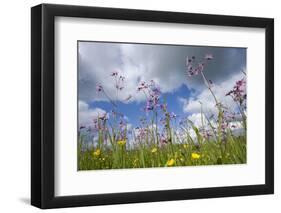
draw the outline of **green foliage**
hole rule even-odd
[[[221,151],[221,146],[215,141],[202,141],[200,145],[191,143],[178,144],[176,143],[169,143],[159,147],[155,146],[139,145],[136,147],[130,149],[126,149],[126,144],[117,144],[115,148],[107,147],[103,146],[103,148],[88,148],[82,151],[83,138],[79,137],[78,152],[78,170],[116,169],[127,168],[144,168],[157,167],[180,166],[207,165],[232,164],[241,164],[246,163],[246,137],[244,136],[234,137],[229,134],[224,145],[223,154]]]

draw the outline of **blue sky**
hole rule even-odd
[[[197,119],[201,109],[200,101],[203,106],[204,112],[211,113],[215,111],[214,101],[204,84],[201,76],[188,77],[186,73],[186,57],[194,56],[198,62],[202,61],[206,54],[213,54],[213,59],[204,67],[204,72],[207,78],[212,81],[214,85],[213,89],[220,100],[230,108],[235,108],[235,105],[231,99],[224,95],[234,86],[234,82],[246,76],[242,73],[246,71],[246,48],[235,48],[188,46],[160,45],[134,44],[94,42],[79,42],[78,49],[79,58],[78,65],[78,73],[79,79],[78,84],[79,92],[78,96],[79,102],[79,125],[90,125],[93,117],[105,112],[109,112],[112,108],[108,99],[104,94],[96,92],[96,85],[102,85],[109,97],[118,103],[118,110],[126,115],[129,123],[133,126],[137,126],[139,117],[145,115],[145,112],[141,110],[145,105],[145,96],[136,90],[140,82],[153,80],[160,88],[162,93],[161,98],[165,97],[170,112],[173,112],[181,117],[187,116],[191,119]],[[110,73],[116,72],[125,77],[124,88],[116,97],[115,83]],[[124,100],[131,94],[132,98],[124,104]]]
[[[187,113],[183,112],[182,103],[179,98],[182,97],[189,97],[191,93],[191,91],[184,85],[183,85],[176,90],[172,92],[168,92],[161,95],[161,96],[167,103],[169,111],[174,113],[180,117],[187,115]],[[134,127],[138,126],[139,121],[140,117],[145,116],[146,116],[146,112],[143,109],[145,105],[145,101],[141,102],[137,102],[136,101],[128,103],[118,102],[118,110],[119,112],[124,114],[128,118],[128,122],[132,124]],[[89,102],[89,107],[90,109],[94,109],[99,108],[104,110],[109,113],[112,109],[112,105],[110,102],[106,101],[91,101],[93,102]]]

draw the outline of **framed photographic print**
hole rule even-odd
[[[43,4],[31,8],[31,73],[32,104],[31,177],[31,204],[40,208],[52,208],[190,199],[267,194],[274,193],[274,19],[248,17],[107,8]]]

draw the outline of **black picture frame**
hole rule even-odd
[[[31,204],[42,209],[52,208],[84,206],[114,204],[179,200],[188,199],[209,198],[270,194],[274,193],[274,20],[269,18],[263,18],[217,15],[171,12],[107,8],[97,7],[74,6],[46,4],[42,4],[31,8]],[[69,17],[92,18],[154,22],[191,24],[244,27],[257,28],[264,28],[266,33],[265,63],[266,106],[265,115],[266,113],[265,158],[265,184],[257,185],[231,186],[207,188],[169,190],[105,194],[64,196],[56,197],[54,194],[55,184],[54,157],[55,107],[54,62],[55,56],[54,52],[55,48],[54,39],[54,21],[57,16]]]

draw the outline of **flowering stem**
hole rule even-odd
[[[223,154],[222,141],[222,126],[223,112],[221,108],[220,104],[217,99],[214,93],[211,88],[210,84],[207,80],[202,70],[201,73],[201,74],[203,78],[205,84],[209,90],[213,97],[215,101],[218,111],[218,142],[220,145],[221,149],[221,153]]]
[[[155,115],[156,123],[155,121],[156,125],[156,143],[158,147],[159,144],[158,131],[158,123],[157,118],[158,120],[157,115],[157,110],[155,111]]]
[[[246,132],[247,126],[246,120],[247,118],[243,110],[242,108],[241,110],[241,104],[239,102],[235,101],[235,99],[231,96],[233,100],[237,105],[239,111],[242,117],[243,122],[243,126]]]
[[[114,102],[104,90],[103,91],[103,92],[113,106],[117,107],[117,106]]]

